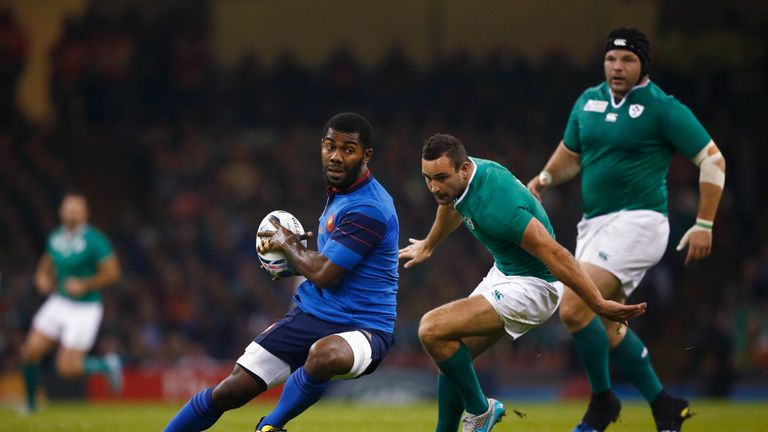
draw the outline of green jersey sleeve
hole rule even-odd
[[[563,140],[565,147],[574,152],[581,153],[581,145],[579,139],[578,107],[584,104],[581,103],[583,97],[579,97],[573,106],[567,122],[566,128],[564,134]]]
[[[671,96],[664,111],[664,119],[663,130],[664,135],[677,150],[688,159],[692,158],[708,144],[711,138],[705,129],[688,107],[683,104]]]
[[[510,241],[518,245],[521,243],[524,232],[533,215],[523,206],[511,208],[505,212],[495,212],[484,215],[484,220],[488,223],[484,224],[486,232],[492,236]]]
[[[113,251],[112,247],[109,241],[104,234],[98,231],[94,230],[92,236],[89,240],[89,248],[92,248],[91,253],[94,259],[99,262],[112,255]]]

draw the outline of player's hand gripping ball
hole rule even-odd
[[[269,237],[262,237],[257,235],[256,244],[258,257],[263,268],[269,272],[275,278],[283,278],[295,275],[297,274],[290,264],[285,255],[281,252],[276,251],[258,252],[258,245],[265,239]],[[275,210],[266,215],[261,222],[258,228],[258,232],[276,232],[274,225],[270,221],[271,216],[277,217],[281,225],[297,235],[302,236],[305,232],[303,227],[296,217],[287,211],[279,210]],[[307,243],[306,239],[301,240],[302,245],[306,247]]]

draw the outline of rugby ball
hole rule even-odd
[[[263,253],[258,253],[258,245],[263,238],[257,234],[256,242],[257,250],[257,254],[262,267],[275,278],[283,278],[295,275],[297,274],[282,252],[270,251]],[[305,233],[304,229],[298,219],[288,212],[281,210],[275,210],[266,215],[261,222],[258,228],[258,232],[276,232],[274,225],[270,221],[271,217],[276,216],[280,224],[297,235],[301,235]],[[307,243],[306,239],[300,242],[306,247]]]

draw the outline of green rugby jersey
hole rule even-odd
[[[470,158],[476,167],[464,193],[454,201],[454,207],[461,216],[465,225],[492,255],[500,271],[506,275],[523,276],[532,276],[551,282],[556,280],[544,264],[538,259],[519,246],[529,221],[534,217],[542,223],[554,239],[554,232],[547,215],[540,203],[510,171],[496,162],[475,158]]]
[[[666,94],[650,80],[647,84],[633,88],[618,105],[613,103],[608,82],[588,89],[578,98],[571,111],[563,138],[565,147],[580,154],[582,182],[581,187],[584,212],[587,218],[623,210],[652,210],[667,215],[667,192],[666,179],[671,159],[675,150],[690,159],[705,147],[711,139],[709,135],[690,110],[675,98]]]
[[[102,300],[101,290],[90,290],[83,296],[75,298],[69,295],[65,290],[64,281],[69,277],[82,278],[93,277],[97,273],[99,263],[104,259],[112,255],[112,247],[105,235],[95,228],[87,224],[71,232],[62,226],[54,230],[50,235],[47,242],[46,251],[52,260],[56,276],[56,292],[61,295],[78,301],[97,302]]]

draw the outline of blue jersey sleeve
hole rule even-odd
[[[347,270],[351,270],[368,252],[376,247],[385,237],[387,226],[383,212],[374,205],[370,204],[363,204],[355,207],[342,215],[332,233],[320,252],[335,264]]]

